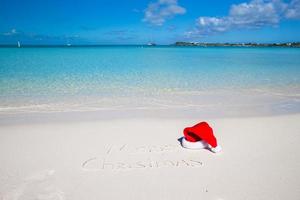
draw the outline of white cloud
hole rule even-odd
[[[288,19],[300,19],[300,0],[292,0],[288,7],[286,11],[286,13],[285,17]]]
[[[154,3],[150,3],[144,13],[144,17],[143,21],[147,22],[153,25],[160,26],[164,24],[167,18],[168,20],[176,15],[184,14],[186,11],[186,9],[178,5],[177,0],[158,0],[158,1]]]
[[[203,27],[207,28],[204,30],[208,33],[217,32],[223,32],[227,30],[231,25],[231,23],[229,19],[224,17],[223,18],[211,17],[199,17],[197,21],[199,27]]]
[[[278,24],[280,17],[280,16],[273,1],[269,2],[266,2],[262,0],[255,0],[248,3],[244,3],[236,5],[232,5],[229,14],[229,20],[231,24],[240,27],[259,27],[267,25],[274,25]]]
[[[237,29],[248,28],[246,29],[260,28],[266,26],[277,26],[282,18],[300,18],[300,0],[293,0],[288,4],[280,0],[253,0],[248,3],[243,3],[231,6],[229,12],[228,16],[220,17],[199,17],[196,21],[196,27],[192,30],[184,34],[188,37],[197,37],[217,33],[229,31],[233,29]]]
[[[14,28],[12,29],[8,32],[2,33],[4,36],[9,36],[18,34],[17,30]]]

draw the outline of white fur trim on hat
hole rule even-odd
[[[181,144],[184,148],[193,149],[203,149],[208,147],[208,144],[207,143],[203,141],[191,142],[187,141],[183,136],[181,143]]]

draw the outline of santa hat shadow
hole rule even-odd
[[[188,127],[183,130],[184,137],[179,138],[178,141],[181,143],[182,147],[190,149],[206,149],[216,153],[221,151],[221,147],[222,146],[218,145],[216,137],[214,135],[213,130],[209,125],[207,122],[201,122],[191,127]]]

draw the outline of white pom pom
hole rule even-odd
[[[220,145],[216,146],[215,148],[211,148],[211,150],[215,153],[217,153],[221,151],[222,149]]]

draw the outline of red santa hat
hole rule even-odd
[[[182,143],[183,147],[195,149],[198,147],[200,148],[204,148],[209,145],[211,148],[212,152],[217,152],[221,151],[221,147],[217,144],[217,140],[215,136],[214,135],[213,130],[209,125],[207,122],[201,122],[193,126],[185,128],[183,132],[184,133],[184,137]],[[207,145],[204,144],[209,144]]]

